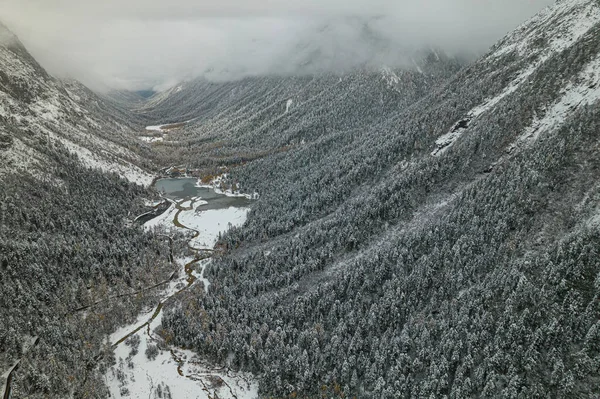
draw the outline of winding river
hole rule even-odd
[[[154,185],[172,203],[165,213],[143,224],[146,229],[161,228],[167,236],[175,231],[186,230],[190,236],[188,247],[195,256],[175,260],[182,270],[178,277],[169,279],[167,286],[161,294],[161,301],[152,309],[140,315],[134,323],[119,330],[110,336],[110,342],[114,348],[117,364],[110,369],[105,376],[112,398],[204,398],[211,399],[222,398],[248,399],[258,397],[258,387],[251,375],[233,372],[225,368],[216,368],[203,361],[193,352],[161,344],[153,332],[161,324],[162,312],[165,303],[195,284],[202,283],[207,290],[210,282],[203,276],[205,267],[209,263],[219,234],[227,230],[230,226],[241,225],[245,220],[250,202],[246,197],[220,194],[210,188],[197,186],[195,179],[160,179]],[[152,354],[149,359],[147,352]]]

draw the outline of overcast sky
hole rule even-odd
[[[289,73],[310,54],[330,69],[365,61],[372,56],[373,41],[365,40],[364,27],[387,44],[378,50],[391,53],[383,62],[394,63],[400,49],[434,45],[450,52],[482,52],[509,31],[546,6],[552,4],[554,0],[303,0],[297,1],[275,0],[0,0],[0,19],[17,34],[33,54],[52,74],[72,76],[99,87],[101,83],[114,87],[131,89],[164,88],[183,80],[203,75],[223,78],[248,74]]]

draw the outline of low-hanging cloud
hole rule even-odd
[[[342,69],[370,62],[392,64],[401,62],[401,55],[405,50],[434,45],[449,52],[481,52],[514,27],[554,0],[307,0],[301,1],[267,0],[4,0],[0,4],[0,17],[20,38],[47,69],[54,74],[73,76],[99,88],[103,85],[124,89],[164,88],[183,80],[203,75],[215,79],[276,73],[292,73],[303,70]]]

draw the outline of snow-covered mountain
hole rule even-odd
[[[483,89],[484,97],[478,104],[465,113],[464,118],[457,122],[448,133],[438,138],[433,154],[438,154],[460,137],[463,132],[483,114],[510,110],[514,113],[535,110],[533,117],[515,142],[510,144],[509,150],[525,141],[537,138],[545,130],[557,128],[585,105],[595,104],[600,93],[597,89],[600,61],[595,45],[598,35],[598,23],[600,19],[600,8],[597,1],[572,0],[562,1],[540,13],[500,41],[482,59],[467,70],[466,83],[462,84],[472,89],[476,87],[470,82],[476,78],[480,86],[487,86],[490,90]],[[527,102],[527,109],[503,110],[502,104],[513,99]]]
[[[101,98],[77,82],[64,82],[51,77],[31,56],[15,36],[0,25],[0,325],[0,397],[23,398],[108,397],[102,370],[110,361],[110,356],[103,360],[107,336],[118,326],[158,299],[157,294],[149,292],[146,298],[120,298],[118,302],[109,302],[96,309],[98,313],[75,311],[97,300],[101,302],[110,296],[132,291],[136,287],[156,285],[156,278],[166,278],[174,272],[168,258],[169,246],[164,240],[157,240],[133,223],[135,216],[146,211],[142,196],[147,197],[152,194],[137,184],[130,184],[119,176],[146,186],[153,177],[139,166],[152,164],[142,156],[147,149],[135,140],[132,133],[140,121],[112,102]]]
[[[314,397],[318,395],[369,398],[431,397],[592,397],[597,393],[599,272],[600,168],[600,3],[596,0],[561,0],[511,33],[480,59],[404,102],[397,96],[383,112],[368,88],[381,78],[365,75],[366,87],[343,75],[329,98],[321,93],[324,85],[316,84],[318,96],[309,96],[310,81],[299,84],[293,92],[307,95],[297,100],[290,93],[269,97],[280,90],[279,80],[242,93],[247,102],[229,103],[212,116],[214,105],[185,99],[185,85],[172,109],[186,109],[185,117],[199,117],[182,131],[191,159],[226,151],[228,140],[218,141],[220,129],[240,133],[249,148],[282,148],[231,172],[230,177],[250,192],[257,190],[261,196],[243,228],[230,233],[222,242],[230,251],[206,271],[211,283],[208,293],[187,296],[163,318],[163,326],[179,345],[195,348],[200,354],[261,376],[261,392],[267,397]],[[237,87],[211,86],[224,99],[235,98]],[[236,86],[241,89],[261,80],[249,78]],[[204,312],[197,318],[190,316],[199,304]],[[359,91],[341,89],[344,80]],[[267,112],[275,108],[280,119]],[[408,86],[399,86],[404,96]]]
[[[152,179],[148,173],[136,165],[148,163],[126,146],[133,148],[137,145],[131,135],[131,128],[136,125],[129,116],[119,112],[118,108],[102,99],[77,82],[62,82],[50,76],[32,57],[18,39],[5,27],[0,25],[0,134],[3,150],[0,159],[0,173],[7,170],[34,169],[42,175],[47,168],[49,160],[45,154],[37,148],[59,143],[78,156],[83,165],[117,173],[130,180],[147,185]]]
[[[164,135],[163,141],[153,144],[156,153],[166,165],[175,147],[180,162],[198,166],[219,166],[256,158],[310,141],[326,138],[325,132],[337,132],[364,128],[383,122],[438,88],[460,69],[462,62],[430,49],[420,54],[409,68],[392,68],[382,65],[377,68],[360,68],[338,73],[320,73],[301,76],[271,76],[251,77],[229,82],[212,82],[203,78],[183,83],[153,97],[137,109],[138,113],[157,124],[185,122],[185,126]]]
[[[134,187],[122,191],[120,181],[87,171],[88,185],[67,174],[77,200],[72,205],[58,183],[29,188],[9,172],[26,167],[50,182],[51,157],[64,156],[52,143],[82,155],[83,163],[129,175],[148,159],[160,165],[185,164],[218,172],[223,164],[232,167],[223,184],[235,182],[245,191],[260,193],[244,225],[219,238],[219,253],[201,273],[211,285],[191,287],[165,306],[161,333],[171,344],[196,351],[204,360],[251,372],[259,378],[262,397],[352,397],[380,399],[420,397],[593,397],[598,394],[600,286],[600,3],[596,0],[561,0],[506,36],[477,61],[467,64],[430,49],[412,56],[406,69],[361,63],[350,69],[323,72],[321,50],[335,45],[339,27],[325,27],[311,40],[291,50],[290,65],[305,65],[312,73],[249,76],[232,82],[200,79],[182,83],[145,101],[126,93],[113,93],[102,99],[75,82],[59,82],[47,75],[8,31],[0,29],[0,165],[8,180],[29,196],[9,196],[0,214],[18,234],[9,234],[0,223],[0,300],[12,304],[0,307],[16,327],[0,337],[0,349],[19,358],[18,338],[41,335],[38,359],[61,355],[59,362],[39,362],[47,374],[69,375],[69,366],[85,364],[103,348],[96,332],[93,353],[80,340],[75,328],[52,312],[77,307],[93,292],[103,294],[111,283],[127,290],[140,282],[168,251],[163,240],[144,238],[121,226],[127,201],[135,196]],[[101,374],[71,377],[86,386],[80,389],[70,380],[40,376],[31,356],[23,374],[36,383],[29,387],[22,378],[18,387],[40,397],[49,392],[73,392],[103,397]],[[67,204],[68,219],[56,217],[58,207],[34,202],[46,189]],[[391,50],[367,25],[356,37],[379,53]],[[144,133],[158,139],[148,145],[129,136],[141,123],[174,125]],[[102,320],[80,318],[89,335]],[[56,234],[29,244],[40,227]],[[345,44],[331,54],[354,57]],[[61,351],[61,338],[80,352]],[[96,209],[78,205],[91,195]],[[14,272],[25,255],[28,267]],[[58,239],[65,229],[71,233],[69,240]],[[21,306],[28,317],[9,310]],[[105,246],[93,252],[90,242]],[[68,223],[82,214],[82,223]],[[70,278],[63,280],[63,262]]]

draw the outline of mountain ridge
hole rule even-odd
[[[594,371],[600,361],[593,342],[597,334],[598,263],[593,248],[599,244],[598,213],[600,202],[598,143],[600,47],[598,2],[574,0],[557,3],[500,41],[490,52],[408,106],[392,110],[381,120],[324,132],[308,126],[302,146],[261,158],[231,171],[229,178],[245,189],[261,195],[243,228],[233,230],[222,242],[231,251],[212,263],[207,273],[212,282],[209,291],[190,293],[163,318],[163,326],[176,342],[216,361],[260,375],[262,395],[314,397],[321,393],[369,398],[432,397],[592,397],[597,383]],[[281,130],[256,130],[247,136],[276,141]],[[205,313],[201,319],[189,316],[199,301]],[[352,110],[359,116],[367,108]]]
[[[231,82],[188,81],[143,103],[118,92],[104,102],[76,82],[36,81],[25,73],[17,86],[0,89],[0,129],[8,129],[8,118],[16,127],[0,137],[0,151],[45,154],[33,141],[45,133],[74,152],[107,146],[122,160],[153,165],[185,164],[204,177],[260,195],[242,228],[233,228],[218,241],[219,252],[204,270],[211,286],[193,285],[165,308],[160,334],[178,346],[193,349],[202,359],[258,375],[262,397],[349,397],[372,398],[447,397],[594,397],[598,385],[600,317],[600,182],[600,3],[596,0],[562,0],[514,30],[469,66],[431,50],[410,70],[389,68],[307,76],[254,76]],[[132,230],[121,231],[109,216],[125,218],[123,209],[136,190],[126,185],[114,204],[99,186],[120,192],[106,176],[87,170],[81,172],[96,185],[82,185],[78,197],[91,193],[98,210],[83,206],[68,212],[84,214],[85,224],[59,222],[80,235],[100,217],[107,230],[93,237],[103,242],[113,235],[120,241],[95,253],[83,252],[87,262],[79,262],[81,249],[60,248],[77,260],[69,272],[84,282],[71,292],[68,303],[82,304],[87,283],[131,281],[130,269],[141,270],[153,260],[123,256],[153,243],[158,258],[167,250],[149,238],[137,237],[135,249],[126,249]],[[11,241],[2,227],[10,257],[2,260],[0,274],[20,282],[9,269],[39,222],[56,234],[52,218],[22,216],[15,201],[7,201],[10,227],[24,225],[20,242]],[[147,146],[129,137],[144,123],[182,122],[174,129],[155,129],[151,134],[161,138]],[[0,59],[19,66],[23,59],[0,47]],[[93,261],[96,254],[116,254],[105,268]],[[60,172],[75,189],[77,169]],[[8,339],[0,334],[0,346],[16,347],[13,331]],[[44,187],[60,197],[59,186],[44,182]],[[104,128],[123,133],[110,141]],[[51,276],[59,276],[58,262],[51,263]],[[23,184],[11,174],[2,177],[13,184]],[[40,393],[51,384],[39,376]],[[42,335],[42,347],[53,339],[50,333]],[[7,284],[5,291],[13,293],[17,284]],[[22,198],[41,196],[38,189]],[[35,276],[39,267],[26,269]],[[103,396],[98,384],[94,396]],[[26,375],[35,375],[30,364]]]
[[[3,169],[9,166],[16,167],[44,169],[43,156],[35,155],[35,140],[47,140],[60,143],[73,152],[78,153],[81,160],[85,165],[100,168],[106,171],[114,171],[135,181],[148,185],[152,178],[135,164],[145,164],[137,153],[124,147],[124,145],[137,146],[129,134],[133,125],[129,116],[121,113],[120,119],[116,108],[108,105],[90,91],[87,91],[85,102],[80,97],[87,89],[77,85],[64,83],[51,77],[33,58],[18,39],[5,26],[3,30],[5,36],[10,35],[11,41],[0,46],[0,56],[3,67],[0,73],[0,116],[5,123],[0,127],[5,137],[10,135],[15,143],[15,151],[6,151],[7,157],[3,157]],[[94,105],[105,104],[104,107],[87,108]],[[22,135],[26,131],[29,135]],[[79,96],[73,93],[79,92]]]

